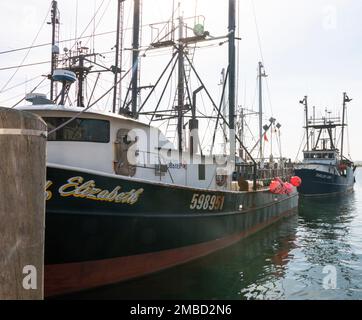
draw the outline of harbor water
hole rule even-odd
[[[330,197],[319,199],[300,199],[298,215],[273,225],[231,247],[190,263],[140,279],[70,296],[67,298],[89,299],[230,299],[362,299],[362,169],[357,169],[355,189],[353,193],[338,197]]]

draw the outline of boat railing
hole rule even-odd
[[[268,186],[273,179],[277,177],[281,178],[283,180],[287,180],[293,175],[294,169],[292,165],[288,163],[282,167],[278,166],[265,166],[264,168],[260,168],[260,167],[256,169],[256,173],[255,175],[258,182],[263,184],[261,185]],[[254,178],[254,174],[255,168],[254,164],[237,164],[236,167],[237,180],[241,179],[248,180],[252,181]]]

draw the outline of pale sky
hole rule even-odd
[[[269,90],[265,90],[265,121],[272,115],[282,124],[283,154],[295,160],[303,134],[303,107],[297,102],[308,94],[310,106],[316,106],[321,116],[326,108],[337,112],[341,109],[342,95],[345,90],[353,100],[348,107],[349,131],[351,155],[354,160],[362,160],[361,135],[359,129],[362,112],[361,104],[362,100],[362,46],[360,42],[362,38],[362,2],[357,0],[240,0],[238,25],[241,39],[239,43],[239,104],[256,111],[257,103],[255,96],[257,63],[262,59],[260,50],[254,14],[253,3],[261,42],[261,47],[266,71],[269,76],[267,81]],[[49,65],[45,64],[17,69],[1,70],[6,67],[48,61],[50,57],[50,46],[6,54],[1,52],[31,45],[38,31],[40,31],[34,45],[50,42],[50,27],[46,25],[41,28],[50,5],[51,0],[1,0],[0,5],[1,27],[0,32],[0,106],[11,106],[19,100],[36,85],[49,70]],[[91,19],[96,8],[103,4],[95,20],[96,33],[115,30],[115,18],[116,0],[58,0],[61,13],[61,23],[60,40],[74,38],[76,31],[76,5],[78,1],[77,37],[81,34]],[[220,47],[203,48],[197,51],[194,63],[216,101],[220,99],[220,73],[222,68],[227,66],[227,43]],[[185,16],[201,15],[205,16],[205,28],[214,36],[222,36],[227,34],[227,0],[216,1],[204,0],[182,0],[181,5]],[[167,20],[171,17],[172,0],[143,0],[143,25]],[[154,83],[165,64],[169,60],[168,51],[161,55],[148,52],[148,57],[142,60],[142,72],[141,81],[143,85]],[[96,38],[95,47],[98,52],[109,52],[114,45],[114,34]],[[132,19],[131,0],[126,0],[125,24],[131,26]],[[149,27],[144,27],[142,44],[146,47],[150,42]],[[49,84],[45,81],[37,92],[48,93]],[[113,55],[107,55],[102,62],[109,67],[112,63]],[[257,133],[256,121],[251,120],[250,124],[252,132]],[[129,54],[125,54],[124,68],[129,69]],[[205,111],[210,111],[206,96],[203,96]],[[94,23],[84,32],[84,36],[91,34]],[[61,44],[61,48],[73,46],[70,42]],[[106,78],[102,86],[106,89],[110,88]],[[93,47],[92,41],[85,40],[87,46]],[[109,106],[110,101],[104,100],[104,105]],[[128,40],[126,48],[131,47]]]

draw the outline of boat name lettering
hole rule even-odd
[[[52,192],[49,190],[48,189],[52,186],[53,182],[51,181],[47,181],[46,184],[46,194],[45,192],[46,199],[47,201],[51,199],[52,197]]]
[[[317,172],[316,177],[323,179],[332,179],[332,177],[331,176],[318,173]]]
[[[132,205],[136,203],[141,195],[144,191],[142,188],[138,189],[133,189],[129,191],[125,192],[120,192],[122,187],[118,186],[111,191],[105,189],[97,188],[94,180],[91,180],[84,182],[84,178],[80,176],[76,176],[78,177],[73,177],[67,180],[68,183],[63,185],[58,189],[60,196],[65,197],[70,197],[83,198],[98,201],[112,202],[117,203],[128,204]],[[46,188],[46,199],[49,200],[52,198],[52,192],[48,190],[53,183],[52,181],[47,181]]]
[[[224,205],[224,196],[219,196],[207,194],[193,194],[193,196],[191,200],[190,209],[193,210],[206,210],[210,211],[215,210],[222,210]]]
[[[167,166],[169,167],[167,168],[174,169],[186,169],[187,167],[187,165],[182,163],[172,163],[170,162]]]

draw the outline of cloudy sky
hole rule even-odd
[[[349,132],[351,157],[362,160],[361,135],[359,128],[362,117],[362,46],[360,42],[362,38],[361,20],[362,2],[357,0],[238,0],[238,28],[241,39],[238,46],[239,76],[238,103],[247,108],[256,110],[256,74],[258,61],[263,60],[268,77],[265,87],[265,122],[272,114],[282,125],[283,153],[292,159],[296,157],[303,135],[303,107],[297,102],[305,95],[309,96],[310,107],[317,106],[317,115],[322,116],[327,108],[337,114],[341,111],[342,95],[345,90],[353,100],[348,107]],[[49,71],[49,46],[7,53],[7,51],[34,45],[45,44],[50,41],[50,27],[45,23],[51,0],[5,0],[0,2],[0,14],[2,27],[0,31],[0,105],[11,106],[36,86]],[[97,33],[114,31],[116,0],[58,0],[61,13],[60,39],[64,40],[92,34],[94,28]],[[214,36],[224,36],[227,32],[227,0],[218,1],[202,0],[183,0],[180,5],[186,18],[196,14],[205,16],[205,28]],[[195,64],[216,100],[220,99],[220,70],[227,65],[227,45],[216,46],[200,47],[195,56]],[[151,36],[149,24],[169,20],[172,10],[172,0],[143,0],[143,31],[142,44],[146,47],[150,42]],[[157,74],[168,60],[168,52],[150,53],[142,62],[142,84],[150,84],[155,82]],[[110,66],[113,58],[112,49],[114,45],[114,34],[96,37],[96,41],[85,37],[83,44],[98,51],[107,53],[102,63]],[[125,7],[125,26],[131,26],[132,18],[131,1],[127,0]],[[49,86],[45,80],[37,91],[47,93]],[[130,54],[124,54],[124,69],[129,68]],[[251,132],[257,132],[255,119],[250,119]],[[61,43],[61,48],[72,48],[74,41]],[[44,64],[19,68],[7,68],[39,62]],[[211,108],[204,96],[202,108]],[[94,21],[89,23],[97,8],[100,8]],[[106,80],[102,85],[105,89],[109,87]],[[126,39],[132,34],[127,30]],[[104,105],[109,105],[110,101],[105,100]],[[130,48],[130,42],[124,46]]]

